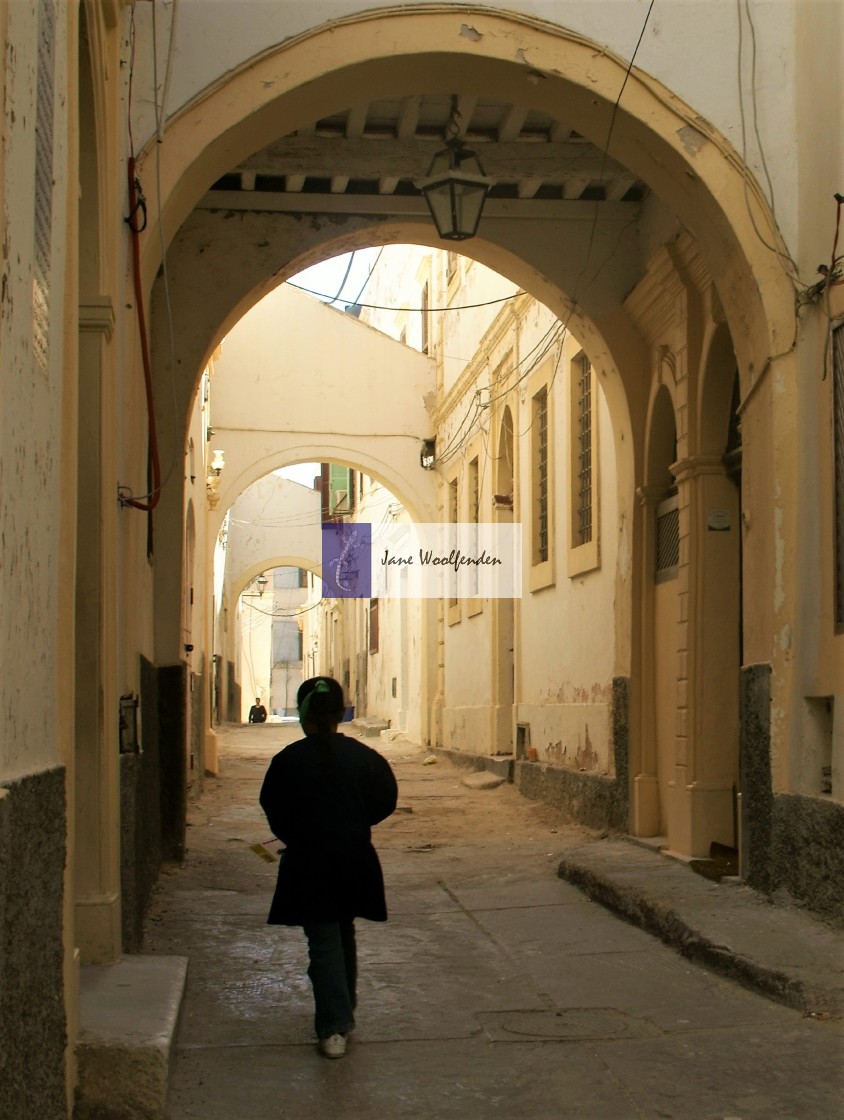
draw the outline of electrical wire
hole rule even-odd
[[[510,395],[541,363],[558,343],[559,348],[552,375],[548,385],[550,392],[559,371],[563,353],[563,344],[568,333],[570,321],[577,307],[577,303],[574,299],[564,320],[556,319],[538,342],[513,368],[500,376],[499,380],[510,377],[515,370],[528,363],[523,373],[499,393],[491,395],[483,404],[483,410],[487,411],[496,403]],[[469,432],[455,443],[452,436],[443,452],[437,456],[438,463],[443,464],[454,458],[463,448],[475,432],[471,426]],[[629,229],[635,224],[635,220],[624,224],[613,247],[597,267],[590,280],[590,286],[606,265],[615,255],[619,243]],[[530,359],[540,347],[544,347],[532,362]],[[533,420],[526,430],[520,434],[524,436],[531,430]],[[457,430],[463,427],[466,417]],[[577,282],[582,278],[583,269]]]
[[[759,128],[758,100],[756,94],[756,70],[757,48],[756,31],[750,6],[749,0],[744,0],[744,5],[751,34],[751,85],[753,116],[753,126],[760,159],[767,183],[769,192],[769,201],[772,213],[775,213],[775,195],[774,188],[767,162]],[[739,11],[739,22],[741,18]]]
[[[148,417],[148,461],[152,474],[152,490],[144,499],[133,497],[126,487],[118,487],[118,494],[121,505],[151,512],[157,506],[161,491],[159,454],[155,418],[151,363],[143,296],[140,262],[140,233],[146,223],[146,209],[135,173],[135,160],[131,157],[127,163],[129,186],[130,216],[125,219],[131,232],[133,275],[144,377],[144,383]],[[138,227],[135,222],[135,217],[140,211],[144,216],[144,226]]]
[[[476,421],[492,404],[508,395],[523,382],[558,343],[559,348],[552,375],[548,388],[552,387],[560,367],[569,322],[578,304],[578,293],[582,292],[581,283],[588,270],[594,248],[600,205],[596,200],[584,262],[573,286],[569,313],[564,321],[557,320],[533,349],[515,368],[529,361],[530,357],[548,336],[553,336],[534,361],[530,362],[514,384],[510,385],[501,393],[491,397],[472,415],[472,409],[478,399],[477,392],[473,397],[473,403],[458,427],[458,434],[466,427],[466,433],[456,438],[452,436],[442,453],[438,455],[438,463],[444,465],[457,456],[474,434]],[[603,179],[620,102],[646,30],[656,0],[651,0],[612,110],[598,179]],[[587,289],[593,284],[602,270],[615,254],[615,248],[609,252],[590,278]],[[619,234],[619,242],[633,223],[628,223]],[[522,437],[528,433],[533,423],[532,419],[525,432],[519,433]],[[505,376],[513,375],[511,369]]]
[[[474,435],[479,420],[482,434],[487,431],[483,426],[483,415],[488,414],[493,404],[511,394],[533,371],[540,364],[555,345],[559,344],[558,354],[548,389],[552,387],[558,372],[563,352],[563,344],[568,331],[568,323],[577,303],[574,297],[569,313],[565,321],[556,320],[524,358],[498,379],[503,380],[524,365],[524,372],[501,393],[492,394],[491,389],[489,398],[479,404],[479,391],[475,391],[472,404],[457,429],[457,434],[451,436],[447,445],[437,457],[440,464],[446,464],[458,455]],[[616,111],[646,26],[653,4],[653,0],[649,9],[614,108],[607,140],[608,147],[612,132]],[[598,211],[596,204],[585,264],[575,284],[576,289],[585,273],[593,247]],[[589,283],[593,283],[597,276],[614,254],[613,249],[598,267]],[[603,175],[607,155],[606,149],[599,179]],[[628,223],[619,238],[623,235],[632,223]],[[459,435],[464,427],[468,427],[465,435]],[[534,360],[529,360],[541,348],[540,352]],[[526,431],[520,434],[526,435],[532,425],[533,420]],[[552,338],[543,347],[550,334]]]
[[[157,133],[159,143],[163,143],[163,131],[161,124],[166,124],[166,107],[172,75],[172,68],[176,30],[178,20],[179,0],[171,0],[171,15],[167,54],[167,59],[164,82],[162,91],[160,116],[161,120]]]
[[[130,155],[127,164],[129,188],[129,216],[125,219],[131,233],[133,264],[133,279],[141,345],[148,416],[148,460],[151,471],[151,487],[147,494],[135,496],[129,486],[118,485],[118,496],[121,505],[152,512],[158,504],[162,488],[173,474],[178,458],[178,409],[175,380],[175,335],[162,216],[161,165],[160,146],[163,142],[163,106],[159,106],[158,87],[157,0],[152,0],[152,35],[153,95],[156,141],[156,203],[165,308],[168,327],[170,378],[173,410],[173,443],[170,461],[163,479],[161,475],[160,452],[156,426],[152,371],[147,330],[140,265],[140,233],[147,228],[147,208],[140,181],[137,176],[132,127],[132,102],[136,40],[135,3],[132,4],[130,19],[130,53],[127,108]],[[173,21],[176,14],[175,5],[172,13],[167,66],[170,71],[174,37]],[[139,212],[143,212],[143,224],[139,226],[136,219]]]
[[[133,100],[133,85],[135,61],[136,34],[135,17],[135,6],[133,2],[130,9],[129,30],[129,54],[127,88],[127,131],[129,143],[129,152],[130,158],[135,158],[135,153],[132,122]]]
[[[557,319],[527,354],[503,374],[499,374],[499,380],[510,376],[523,365],[529,361],[533,354],[544,345],[548,336],[558,329],[560,324]],[[514,385],[509,386],[503,393],[496,396],[491,396],[488,405],[509,394],[535,367],[544,357],[550,346],[542,350],[535,362],[531,363],[524,374],[518,379]],[[447,450],[451,449],[452,439],[447,446]],[[476,395],[478,390],[474,390]]]
[[[381,245],[375,259],[369,268],[367,276],[356,297],[350,306],[355,307],[360,306],[359,302],[371,279],[384,251],[385,246]]]
[[[336,296],[329,302],[333,304],[339,301],[343,290],[350,274],[356,255],[356,251],[352,251],[349,255],[349,257],[345,273],[338,289]]]
[[[837,249],[839,237],[842,205],[844,205],[844,195],[836,194],[836,217],[834,234],[829,266],[824,271],[825,290],[824,311],[827,320],[823,351],[822,381],[827,379],[832,346],[833,328],[833,318],[831,306],[831,287],[840,285],[844,280],[840,274],[840,265],[844,258],[837,255]]]
[[[559,350],[551,380],[548,387],[550,391],[556,376],[562,356],[564,342],[568,332],[568,319],[565,321],[555,320],[535,346],[511,369],[502,375],[500,379],[508,378],[524,364],[525,369],[515,382],[509,385],[500,393],[492,394],[491,389],[489,399],[480,403],[476,411],[472,416],[465,435],[459,435],[466,423],[471,411],[471,406],[458,428],[458,435],[452,436],[444,449],[437,457],[439,463],[444,465],[459,454],[474,434],[476,421],[485,413],[489,411],[494,403],[507,397],[522,384],[543,361],[555,346],[559,345]],[[480,390],[476,390],[473,396],[473,403],[478,400]],[[542,348],[536,357],[530,362],[532,357],[541,346]],[[526,435],[532,425],[532,420],[530,426],[520,435]]]
[[[798,265],[789,252],[772,243],[759,227],[756,216],[750,203],[750,169],[748,164],[746,115],[744,105],[744,91],[742,73],[744,49],[744,30],[743,7],[751,34],[751,74],[750,93],[753,116],[753,126],[758,148],[760,161],[767,181],[770,196],[767,200],[773,233],[777,227],[773,186],[765,155],[758,124],[758,100],[756,90],[756,37],[755,26],[748,0],[736,0],[738,29],[737,42],[737,76],[739,113],[741,129],[741,147],[743,190],[745,205],[753,230],[761,244],[776,256],[788,277],[797,288],[806,291],[809,286],[800,278]]]
[[[602,161],[598,179],[599,183],[603,179],[620,102],[630,76],[638,51],[643,39],[656,0],[650,0],[648,8],[635,46],[627,67],[622,83],[612,109],[606,140],[603,147]],[[597,228],[600,206],[600,201],[596,199],[590,229],[589,240],[583,266],[574,284],[571,296],[573,307],[577,305],[580,284],[588,269],[593,249]],[[586,289],[595,281],[594,275]]]
[[[398,312],[412,312],[445,313],[489,306],[513,300],[525,294],[521,289],[514,294],[496,299],[474,304],[436,308],[432,307],[425,308],[419,307],[399,307],[356,302],[353,306],[375,310]],[[291,279],[286,284],[306,293],[328,301],[333,298],[326,293],[319,292],[305,286],[294,283]]]
[[[169,379],[171,389],[173,414],[173,440],[170,461],[160,486],[166,485],[173,473],[180,455],[181,443],[177,434],[180,429],[175,374],[176,363],[175,350],[175,337],[168,260],[168,254],[163,225],[161,175],[161,148],[164,142],[165,110],[165,98],[169,80],[166,75],[160,106],[158,96],[158,68],[157,61],[158,49],[156,11],[159,0],[152,0],[153,55],[154,77],[154,101],[156,132],[155,161],[156,195],[156,212],[161,262],[161,273],[168,333]],[[165,76],[171,69],[176,10],[175,1],[171,14],[171,23]]]

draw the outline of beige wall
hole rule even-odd
[[[73,566],[59,548],[73,549],[62,493],[62,470],[69,469],[69,501],[73,493],[74,453],[72,422],[76,360],[74,336],[66,334],[65,301],[74,304],[76,277],[64,267],[69,257],[68,222],[74,196],[70,170],[75,163],[75,123],[67,103],[68,67],[73,56],[67,28],[69,13],[61,8],[55,15],[52,67],[45,80],[53,85],[51,149],[38,192],[54,232],[43,261],[45,304],[38,355],[35,349],[33,307],[35,215],[33,182],[36,168],[37,8],[13,3],[5,9],[8,66],[5,70],[1,173],[4,234],[2,319],[0,323],[0,395],[2,410],[0,525],[5,543],[2,570],[3,623],[0,642],[5,669],[0,684],[0,778],[28,774],[67,756],[70,745],[61,728],[59,699],[68,697],[67,677],[73,662],[58,658],[59,649],[69,652],[58,627],[60,609],[67,618],[68,577],[72,578]]]
[[[423,518],[432,507],[430,484],[418,466],[420,444],[431,425],[425,402],[433,386],[434,371],[431,360],[398,345],[356,320],[290,287],[280,287],[256,305],[224,339],[215,367],[213,387],[215,445],[225,450],[226,465],[219,490],[221,512],[249,484],[276,467],[297,462],[347,462],[388,483]]]
[[[220,518],[203,527],[202,498],[183,486],[190,406],[203,366],[232,323],[282,276],[327,253],[372,242],[433,239],[427,220],[281,222],[272,255],[257,252],[262,238],[217,243],[208,215],[186,219],[214,179],[264,143],[324,113],[384,96],[454,85],[554,113],[563,103],[581,134],[603,143],[643,18],[642,4],[514,0],[507,13],[479,9],[471,15],[452,5],[361,6],[341,0],[330,5],[237,5],[182,5],[168,77],[169,8],[152,44],[151,5],[137,5],[133,126],[151,220],[142,238],[142,290],[131,281],[125,182],[129,7],[85,4],[93,78],[87,107],[76,86],[78,7],[55,4],[54,125],[46,362],[33,353],[36,7],[19,3],[0,4],[5,47],[0,195],[5,231],[0,339],[2,580],[0,778],[6,784],[66,762],[69,771],[67,896],[81,905],[78,923],[61,902],[71,977],[76,944],[93,960],[119,953],[118,802],[114,765],[117,699],[140,688],[140,656],[167,667],[184,661],[186,577],[209,566]],[[675,769],[676,845],[693,852],[724,830],[726,787],[736,762],[707,721],[723,632],[711,624],[714,591],[735,560],[713,556],[706,510],[726,503],[702,425],[709,395],[708,344],[720,328],[730,337],[740,373],[743,458],[741,512],[744,664],[771,665],[773,789],[817,798],[818,759],[833,757],[834,803],[840,803],[842,639],[832,625],[830,379],[824,373],[828,326],[842,314],[841,293],[810,290],[831,251],[840,178],[841,7],[833,3],[736,4],[702,1],[657,7],[626,85],[612,153],[653,188],[639,230],[566,228],[556,221],[489,221],[471,254],[565,320],[578,293],[570,325],[594,364],[601,386],[601,568],[538,589],[516,613],[516,702],[534,723],[555,714],[540,738],[584,744],[586,690],[598,770],[606,763],[606,688],[614,675],[631,676],[634,693],[633,764],[642,787],[658,776],[652,738],[653,596],[648,584],[648,418],[656,384],[669,385],[677,427],[684,573],[677,580]],[[233,430],[220,512],[267,469],[297,458],[346,460],[387,483],[414,516],[436,517],[443,504],[432,479],[418,468],[418,440],[431,432],[430,392],[448,392],[436,421],[446,438],[470,387],[491,377],[511,345],[523,355],[537,326],[527,314],[519,325],[482,314],[470,325],[484,358],[463,387],[453,348],[472,320],[448,326],[438,365],[350,323],[327,368],[314,367],[320,395],[341,396],[343,360],[362,354],[361,371],[406,359],[414,394],[401,405],[400,454],[381,456],[371,442],[396,429],[379,391],[369,409],[347,407],[327,423],[300,422],[297,437],[240,450]],[[477,743],[483,728],[450,668],[449,648],[460,661],[492,624],[485,611],[440,629],[447,655],[437,680],[437,653],[420,649],[425,701],[450,714],[441,731]],[[166,483],[151,524],[146,512],[116,507],[117,486],[140,497],[147,492],[146,404],[137,319],[139,295],[154,322],[154,390]],[[260,396],[281,413],[294,389],[303,414],[314,402],[288,353],[304,354],[323,329],[298,314],[284,326],[289,351],[264,354],[272,384]],[[151,144],[152,46],[157,47],[166,127],[162,144]],[[756,89],[750,89],[750,54],[736,75],[737,19],[749,51],[749,12],[757,38]],[[164,240],[174,283],[172,322],[154,285]],[[581,256],[590,245],[603,265],[593,284],[578,289]],[[494,672],[473,677],[473,695],[492,708],[499,684]],[[582,618],[598,619],[610,645],[585,643]],[[546,622],[574,639],[549,660]],[[487,293],[489,277],[475,265],[466,270],[467,291]],[[89,680],[75,677],[79,651],[94,650]],[[197,540],[192,563],[184,550],[192,508]],[[256,402],[244,396],[238,425],[250,428]],[[553,400],[556,429],[566,428],[565,394]],[[519,449],[517,503],[525,502],[525,462]],[[566,486],[555,488],[557,524],[564,524]],[[90,695],[102,696],[102,716],[91,717]],[[196,609],[189,630],[211,631]],[[818,112],[818,74],[823,74],[823,113]],[[80,486],[80,462],[96,487]],[[512,412],[524,431],[524,400]]]

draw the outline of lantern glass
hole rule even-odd
[[[464,240],[475,236],[483,208],[492,180],[484,176],[481,164],[474,152],[464,147],[461,141],[448,141],[447,148],[435,154],[430,166],[428,176],[417,184],[424,194],[439,235],[445,240]]]

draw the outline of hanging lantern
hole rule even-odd
[[[446,147],[434,155],[426,178],[415,184],[423,193],[439,235],[443,239],[457,242],[471,238],[476,234],[486,197],[494,181],[486,176],[476,154],[456,136],[446,141]]]

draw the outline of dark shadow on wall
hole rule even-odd
[[[138,952],[141,946],[143,923],[151,892],[163,861],[181,861],[184,855],[186,822],[185,669],[183,665],[157,667],[142,656],[140,662],[140,723],[137,750],[121,754],[121,868],[123,949],[128,952]]]
[[[844,929],[844,806],[827,797],[773,792],[771,771],[770,692],[771,667],[762,663],[742,669],[741,712],[742,860],[742,873],[749,885],[768,894],[782,890],[822,918]]]
[[[64,993],[63,905],[67,823],[64,767],[58,767],[5,784],[0,795],[0,1114],[4,1117],[57,1117],[66,1115],[65,1052],[67,1041]]]
[[[227,695],[226,699],[227,703],[224,719],[228,721],[237,723],[241,722],[241,687],[235,676],[235,668],[233,663],[227,662]]]

